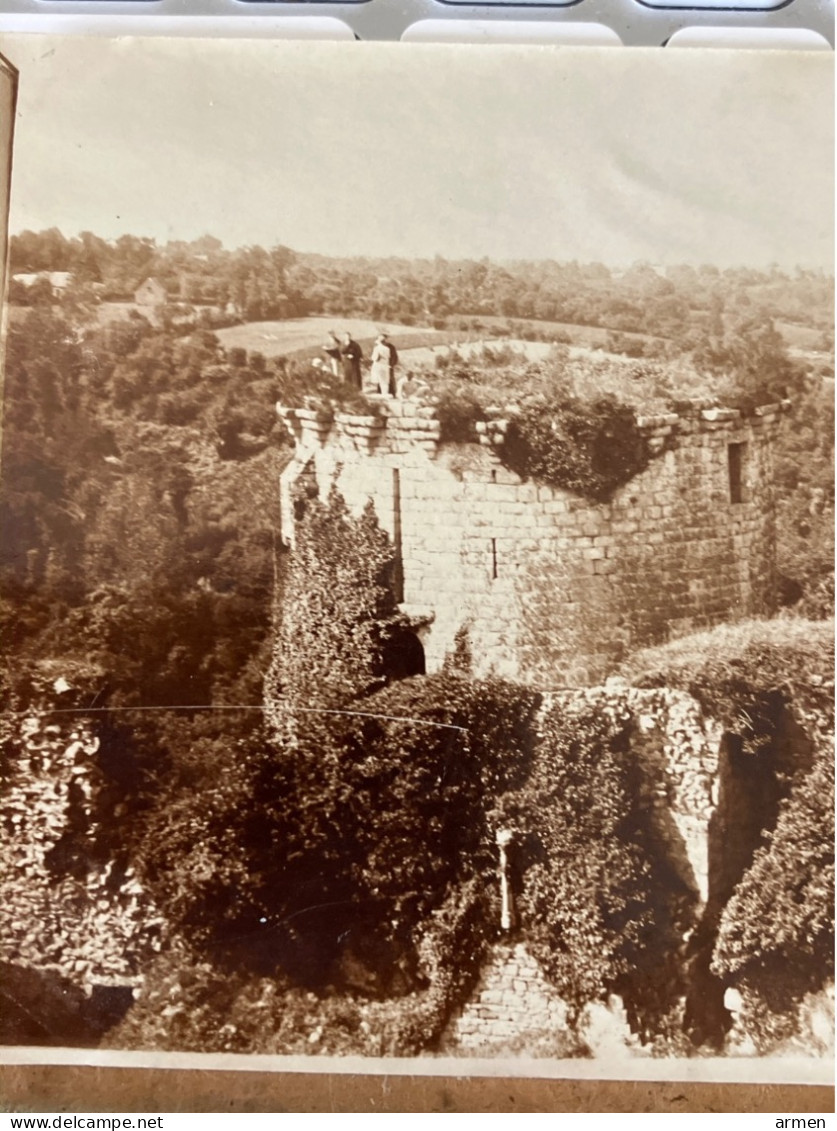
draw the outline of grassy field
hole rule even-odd
[[[331,331],[340,334],[347,331],[360,343],[373,341],[379,331],[384,330],[396,340],[404,335],[421,335],[424,341],[433,341],[436,336],[443,338],[442,334],[432,329],[411,327],[399,324],[352,318],[333,317],[311,317],[284,321],[248,323],[244,325],[230,327],[217,331],[217,335],[224,348],[242,348],[263,353],[266,357],[285,356],[310,352],[317,353]]]
[[[446,329],[438,329],[354,318],[313,317],[282,321],[248,323],[215,331],[224,348],[240,348],[261,353],[268,358],[282,356],[305,361],[321,355],[321,348],[329,332],[341,333],[347,330],[368,354],[379,330],[385,330],[391,337],[403,362],[413,365],[433,365],[441,347],[455,346],[465,357],[483,344],[496,345],[503,343],[511,345],[529,360],[539,360],[547,354],[553,341],[565,342],[582,349],[600,350],[605,346],[609,330],[576,324],[485,316],[450,319]],[[631,338],[651,340],[648,335],[631,334]]]
[[[805,351],[816,351],[822,349],[823,331],[814,328],[794,323],[777,320],[774,324],[788,347]]]

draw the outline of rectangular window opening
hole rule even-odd
[[[491,552],[491,573],[492,579],[497,579],[498,575],[497,546],[497,542],[496,538],[491,538],[490,542]]]
[[[744,462],[746,451],[746,443],[730,443],[728,447],[728,467],[730,503],[739,504],[744,502],[744,491],[743,480]]]

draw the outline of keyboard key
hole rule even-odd
[[[679,30],[673,34],[667,43],[667,47],[718,47],[732,49],[819,50],[831,50],[831,46],[825,38],[812,30],[797,28],[757,28],[735,27],[690,26]]]
[[[576,46],[621,46],[622,41],[614,31],[602,24],[578,22],[488,20],[429,19],[418,21],[407,28],[401,37],[402,41],[413,42],[479,43],[499,42],[508,43],[560,44]]]

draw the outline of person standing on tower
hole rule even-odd
[[[336,334],[330,330],[326,342],[322,348],[324,353],[328,359],[328,362],[331,373],[336,377],[340,377],[341,344]]]
[[[362,351],[358,343],[353,340],[349,332],[344,332],[342,336],[341,354],[343,371],[343,379],[359,391],[362,391],[363,386],[361,369]]]
[[[371,356],[372,364],[372,378],[381,395],[396,396],[395,368],[398,362],[397,351],[390,341],[386,333],[381,332],[378,336]]]

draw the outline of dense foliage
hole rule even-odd
[[[795,392],[793,414],[784,422],[776,453],[777,556],[780,575],[780,597],[783,605],[796,606],[801,615],[815,619],[831,616],[834,610],[834,391],[832,380],[812,373]]]
[[[379,571],[388,561],[386,542],[369,513],[353,519],[334,490],[325,503],[307,498],[288,579],[300,607],[277,640],[277,686],[311,697],[320,706],[303,711],[277,694],[270,705],[273,738],[240,739],[224,781],[212,780],[219,754],[201,742],[192,762],[207,784],[186,776],[147,820],[143,875],[196,961],[250,973],[242,991],[249,1000],[258,979],[275,973],[319,996],[329,985],[345,996],[352,1036],[339,1025],[323,1046],[364,1051],[370,1033],[387,1052],[416,1052],[433,1046],[475,982],[486,947],[499,931],[496,831],[510,823],[520,832],[514,867],[525,876],[524,915],[547,972],[575,1006],[641,979],[645,992],[654,981],[645,968],[658,962],[669,925],[642,826],[635,772],[626,756],[629,718],[604,710],[557,705],[540,718],[540,695],[496,680],[477,681],[450,670],[439,675],[398,681],[370,695],[377,679],[386,678],[386,628],[390,613]],[[334,647],[331,618],[323,615],[324,594],[337,595],[350,592],[360,631],[345,634],[331,671],[324,661]],[[293,1049],[298,1038],[268,1029],[254,1047]],[[222,1047],[258,1039],[239,1026]],[[159,1020],[143,1006],[148,1040]],[[214,974],[198,979],[211,997]],[[334,1005],[312,1006],[313,1019]],[[646,998],[646,1014],[662,1005]]]
[[[756,753],[775,737],[788,712],[792,712],[813,742],[820,743],[828,733],[833,714],[834,622],[815,622],[789,618],[724,626],[637,653],[623,665],[622,673],[637,686],[667,686],[684,688],[702,704],[707,715],[722,722],[726,729],[740,738],[745,752]]]
[[[645,835],[635,773],[627,756],[628,716],[558,704],[539,720],[539,697],[517,686],[445,674],[395,683],[316,728],[316,747],[307,748],[304,731],[292,751],[266,751],[251,760],[250,780],[239,792],[231,781],[168,808],[149,836],[149,847],[173,878],[189,874],[180,891],[193,905],[180,921],[189,954],[149,975],[148,993],[120,1038],[153,1044],[166,1038],[160,1003],[183,1000],[175,1033],[191,1047],[301,1052],[302,1034],[318,1031],[316,1051],[414,1053],[436,1046],[452,1013],[468,998],[499,925],[496,832],[505,826],[517,830],[512,863],[527,937],[558,989],[577,1008],[618,989],[644,1032],[653,1032],[677,988],[664,957],[672,942],[668,883]],[[305,1023],[295,1030],[280,1021],[282,994],[294,1017],[300,984],[310,994]],[[232,1001],[273,1001],[256,1031]],[[219,1015],[237,1028],[221,1030],[210,1022]],[[200,992],[201,1011],[191,1006],[190,985]],[[227,793],[227,805],[214,809],[219,787]],[[222,918],[236,907],[239,915],[224,930]],[[243,811],[245,793],[258,804]],[[229,982],[217,972],[230,967]]]
[[[487,799],[523,780],[537,698],[510,686],[442,676],[401,682],[312,727],[300,726],[293,746],[280,750],[254,735],[224,749],[227,770],[219,776],[222,755],[207,739],[197,741],[190,775],[184,765],[149,815],[137,854],[142,874],[176,931],[195,955],[254,977],[280,972],[319,993],[330,985],[344,993],[371,997],[415,995],[396,1028],[419,1016],[397,1039],[415,1045],[433,1043],[455,1003],[474,982],[486,941],[493,937],[497,917],[494,875],[496,857]],[[467,962],[450,963],[453,954],[469,954]]]
[[[387,677],[393,604],[384,580],[392,553],[371,512],[353,519],[334,490],[324,504],[307,498],[289,573],[288,588],[296,597],[278,634],[268,701],[272,740],[258,724],[236,719],[236,741],[230,743],[215,720],[182,720],[180,735],[169,725],[178,754],[166,786],[144,821],[146,832],[137,848],[144,876],[177,931],[218,960],[242,962],[257,970],[281,965],[307,983],[352,982],[351,969],[365,969],[359,988],[383,990],[395,981],[415,983],[415,940],[429,929],[433,912],[459,891],[457,884],[494,867],[489,833],[481,816],[484,795],[510,786],[525,754],[535,698],[500,684],[476,684],[452,675],[413,682],[404,680],[370,697]],[[418,842],[426,846],[420,855],[409,850]],[[335,622],[346,629],[335,637]]]
[[[834,767],[826,749],[819,751],[812,769],[797,782],[781,808],[775,828],[766,835],[766,844],[756,852],[751,866],[723,911],[714,957],[714,969],[744,991],[745,1022],[764,1052],[780,1040],[793,1035],[797,1011],[806,993],[819,990],[834,979]]]
[[[294,504],[297,511],[294,546],[279,616],[278,633],[265,693],[275,726],[282,728],[282,721],[298,710],[335,709],[383,684],[386,650],[398,620],[393,591],[395,563],[393,548],[369,504],[359,519],[354,518],[334,485],[325,501],[305,496],[304,477]]]
[[[260,690],[259,645],[267,640],[276,571],[274,521],[277,496],[271,484],[285,456],[265,440],[245,455],[228,455],[218,431],[211,394],[202,393],[208,409],[200,422],[173,424],[147,416],[133,395],[148,394],[150,342],[158,352],[167,343],[146,326],[127,353],[111,353],[105,331],[96,354],[82,347],[72,324],[48,309],[35,309],[9,333],[0,515],[3,531],[0,582],[4,636],[17,655],[86,655],[106,668],[123,704],[208,704],[228,695],[256,703]],[[179,374],[200,363],[203,347],[197,344],[192,355],[184,346],[171,366]],[[122,406],[120,391],[129,371],[132,394]]]

